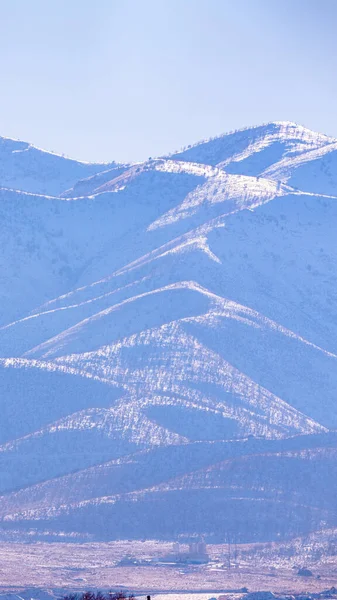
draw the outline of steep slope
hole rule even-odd
[[[104,364],[105,378],[109,369],[116,376],[114,367],[115,351],[129,345],[141,345],[139,352],[142,357],[144,351],[140,336],[144,332],[147,347],[158,357],[157,343],[161,337],[165,342],[166,384],[171,377],[178,387],[186,363],[193,362],[194,358],[174,355],[174,362],[169,358],[168,341],[175,328],[187,339],[190,349],[198,341],[197,359],[211,365],[208,381],[219,386],[217,394],[224,388],[224,383],[217,383],[220,357],[239,369],[237,377],[241,373],[249,374],[254,381],[287,400],[290,404],[328,427],[337,427],[337,414],[334,391],[337,383],[335,375],[336,355],[325,351],[253,310],[213,294],[192,282],[182,282],[125,300],[89,317],[27,353],[27,356],[42,357],[49,360],[63,354],[73,354],[67,361],[77,361],[84,368],[91,363],[93,354],[97,351],[99,364],[103,364],[103,357],[111,347],[111,358]],[[161,363],[147,357],[145,361],[150,362],[153,380],[149,388],[153,388],[156,375],[162,378]],[[133,354],[126,361],[127,373],[136,364],[139,370],[139,359]],[[178,337],[173,343],[176,353],[179,346]],[[203,349],[210,354],[203,359]],[[295,355],[297,359],[295,366],[293,360]],[[125,338],[126,334],[133,337]]]
[[[286,122],[276,122],[261,126],[240,130],[198,143],[179,153],[173,154],[172,159],[202,163],[219,167],[228,173],[262,177],[285,183],[299,190],[319,194],[336,195],[337,185],[335,172],[337,165],[336,153],[337,143],[335,138],[316,133],[294,123]]]
[[[302,535],[319,528],[321,518],[330,527],[336,526],[334,499],[336,491],[336,438],[310,436],[310,440],[303,438],[284,440],[277,444],[264,441],[208,444],[203,443],[174,446],[156,451],[138,453],[124,459],[112,461],[98,467],[93,467],[69,476],[28,488],[24,491],[0,497],[0,513],[4,530],[31,527],[31,534],[65,532],[95,539],[135,538],[139,536],[172,539],[183,531],[185,536],[200,531],[213,541],[223,541],[230,536],[233,541],[249,542],[259,540],[265,541],[278,537]],[[322,494],[322,490],[328,484],[331,494]]]
[[[262,461],[267,456],[274,455],[274,459],[281,454],[306,459],[325,453],[332,458],[336,447],[336,434],[309,435],[279,440],[268,440],[251,437],[247,439],[232,441],[218,441],[214,442],[202,441],[164,446],[158,448],[141,450],[126,456],[73,472],[67,475],[44,481],[35,485],[29,485],[21,490],[2,495],[0,499],[0,514],[2,518],[11,510],[48,510],[51,504],[56,508],[97,498],[97,492],[103,497],[130,492],[156,486],[166,482],[166,489],[172,489],[179,486],[186,488],[189,479],[205,481],[205,473],[210,472],[209,478],[219,477],[218,473],[226,465],[239,464],[244,456],[243,466],[260,456]],[[256,475],[253,470],[248,477],[251,481]],[[239,474],[238,478],[244,486],[245,478]],[[5,487],[3,483],[1,490],[2,494]]]
[[[232,523],[233,534],[246,541],[304,532],[324,522],[336,526],[332,497],[321,499],[318,489],[326,485],[336,457],[337,403],[336,246],[337,199],[333,194],[335,140],[290,123],[278,122],[229,134],[204,142],[173,156],[131,165],[95,165],[94,171],[76,172],[79,164],[63,159],[47,177],[45,153],[8,142],[3,168],[23,190],[31,186],[25,161],[36,155],[33,189],[41,192],[45,177],[58,197],[7,189],[1,191],[0,320],[0,517],[4,529],[68,532],[103,538],[150,536],[171,537],[182,532],[203,532],[224,539]],[[305,481],[309,481],[310,499],[306,497]]]
[[[258,176],[269,167],[288,156],[295,156],[303,154],[311,150],[322,148],[336,140],[325,135],[316,133],[294,123],[279,121],[264,125],[240,130],[198,143],[172,156],[176,159],[201,163],[224,167],[227,172],[247,175]]]
[[[104,164],[93,164],[81,162],[63,157],[56,154],[39,149],[28,143],[0,137],[0,187],[20,190],[37,194],[43,194],[57,196],[73,185],[80,179],[93,175],[108,168],[117,167],[116,163]]]
[[[332,276],[336,263],[334,243],[335,201],[302,195],[287,195],[256,207],[253,211],[242,211],[207,222],[202,237],[198,228],[114,274],[110,278],[85,287],[54,302],[27,318],[2,329],[0,338],[3,350],[49,359],[66,354],[99,351],[102,346],[116,344],[130,335],[139,335],[143,330],[154,331],[175,321],[182,322],[183,330],[194,333],[201,344],[214,351],[261,385],[325,426],[336,426],[336,413],[334,396],[335,382],[336,326],[331,308],[335,301],[335,282]],[[303,311],[302,297],[307,288],[306,303]],[[300,239],[302,255],[295,256]],[[199,223],[199,214],[191,216]],[[325,294],[320,293],[324,281]],[[325,316],[323,324],[320,314]]]
[[[0,258],[1,287],[0,324],[5,324],[28,312],[46,300],[67,292],[81,283],[90,281],[92,271],[99,277],[107,274],[130,258],[134,258],[134,244],[139,240],[141,252],[145,247],[141,235],[148,225],[171,206],[182,201],[186,194],[197,185],[198,179],[195,175],[162,173],[151,171],[141,175],[136,185],[131,185],[127,190],[121,189],[119,193],[111,192],[83,198],[79,200],[69,200],[35,195],[9,190],[0,191],[0,211],[1,217],[0,232],[3,248]],[[121,253],[116,253],[117,245],[121,245]],[[122,251],[123,244],[127,247]]]
[[[280,181],[285,182],[297,188],[314,193],[331,195],[335,196],[337,192],[337,179],[336,175],[337,169],[337,142],[333,142],[320,148],[312,150],[298,156],[285,158],[270,167],[264,171],[263,176]]]
[[[76,182],[72,188],[68,189],[61,194],[61,197],[69,198],[72,197],[81,197],[91,195],[97,192],[102,185],[118,177],[131,167],[129,165],[118,165],[112,168],[105,169],[95,174],[80,180]]]

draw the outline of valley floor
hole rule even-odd
[[[261,558],[261,545],[241,546],[239,550],[247,556],[239,560],[237,565],[228,570],[227,545],[216,545],[208,547],[211,558],[210,564],[197,566],[187,565],[178,565],[118,566],[119,561],[124,557],[131,556],[139,560],[146,560],[168,554],[171,550],[172,544],[153,541],[141,542],[121,542],[75,544],[61,543],[2,543],[0,550],[0,593],[32,587],[44,589],[60,590],[65,588],[73,590],[123,588],[141,594],[152,593],[159,600],[161,594],[174,594],[171,600],[176,600],[177,593],[184,600],[189,600],[192,593],[194,600],[205,600],[222,592],[228,592],[228,598],[233,600],[241,595],[233,592],[247,586],[249,591],[268,590],[278,593],[320,592],[337,584],[337,555],[314,562],[306,561],[313,573],[313,577],[308,578],[297,576],[297,568],[304,565],[305,557],[299,556],[278,560],[272,552],[270,560]]]

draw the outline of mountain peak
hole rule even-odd
[[[202,533],[222,540],[234,526],[238,541],[249,542],[280,535],[289,536],[318,528],[323,520],[328,528],[336,525],[336,436],[330,432],[337,427],[337,355],[336,290],[337,264],[337,145],[332,139],[285,120],[233,132],[199,143],[169,158],[153,159],[137,165],[88,165],[43,152],[23,142],[0,139],[0,239],[0,519],[11,538],[67,535],[90,540],[175,536]],[[320,493],[328,485],[329,495]]]

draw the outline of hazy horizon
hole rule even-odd
[[[334,28],[337,6],[330,0],[324,0],[319,5],[313,0],[304,3],[287,1],[270,4],[267,0],[210,1],[146,0],[142,3],[126,0],[122,3],[102,0],[97,6],[88,0],[51,0],[47,4],[40,0],[15,0],[2,5],[3,34],[0,42],[3,91],[0,101],[0,135],[29,142],[38,147],[84,161],[139,161],[173,151],[187,145],[231,130],[272,121],[292,121],[331,136],[337,136],[334,99],[337,91],[334,76],[337,52]]]
[[[283,122],[293,123],[298,126],[308,128],[302,123],[297,123],[293,121],[288,121],[274,120],[276,121],[271,121],[252,124],[247,124],[237,128],[224,131],[220,131],[215,135],[197,139],[198,140],[188,141],[179,147],[172,148],[157,155],[153,153],[153,156],[142,159],[131,161],[124,160],[124,162],[135,163],[139,162],[140,163],[150,158],[158,158],[171,155],[188,147],[197,145],[203,142],[232,133],[234,131],[243,131],[272,123]],[[42,146],[38,146],[30,140],[21,138],[11,138],[8,136],[2,136],[0,131],[0,136],[4,139],[11,139],[15,141],[28,143],[37,149],[57,156],[62,156],[66,158],[76,160],[85,163],[89,163],[108,164],[113,161],[118,162],[123,162],[117,157],[100,161],[98,160],[89,160],[81,159],[76,156],[72,156],[64,152],[58,152]],[[322,131],[317,131],[317,133],[321,133],[329,137],[333,137],[328,132]]]

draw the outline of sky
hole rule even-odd
[[[169,152],[202,139],[234,129],[276,120],[294,121],[313,129],[337,137],[336,101],[337,97],[337,38],[335,31],[337,4],[334,0],[0,0],[1,29],[0,44],[1,91],[0,98],[0,135],[30,142],[40,147],[86,161],[137,161]]]

